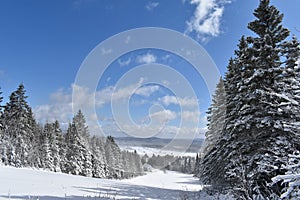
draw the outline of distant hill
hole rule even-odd
[[[143,138],[125,137],[116,137],[115,140],[119,146],[145,147],[150,148],[160,149],[170,143],[173,139],[161,138],[154,137],[148,138]],[[191,144],[187,150],[187,152],[194,153],[199,152],[199,151],[204,140],[202,139],[194,139]],[[177,151],[183,147],[179,145],[186,145],[187,142],[190,142],[186,139],[175,139],[177,146],[173,146],[172,145],[171,150]]]

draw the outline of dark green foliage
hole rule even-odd
[[[6,152],[8,156],[8,161],[6,162],[11,165],[19,167],[24,166],[29,166],[28,159],[31,150],[33,146],[31,142],[35,136],[35,132],[34,131],[36,127],[35,121],[33,117],[32,111],[26,100],[27,98],[23,84],[20,84],[17,90],[13,92],[10,96],[9,101],[6,105],[4,110],[3,119],[5,125],[4,132],[4,136],[9,144],[12,144],[12,146],[8,147]]]
[[[299,68],[296,63],[300,56],[299,43],[294,36],[291,41],[287,40],[289,33],[288,29],[282,27],[283,15],[273,6],[269,5],[269,0],[262,0],[253,15],[257,18],[247,26],[255,33],[256,37],[242,37],[235,53],[236,58],[230,59],[227,73],[225,78],[226,106],[225,124],[224,129],[214,134],[220,138],[202,157],[197,171],[204,183],[210,184],[219,190],[227,189],[232,191],[239,199],[278,199],[282,190],[282,185],[278,183],[272,185],[272,178],[285,173],[284,167],[287,163],[287,156],[298,149],[300,140],[299,131],[300,110],[299,105],[300,101],[299,96],[300,87]],[[213,102],[210,110],[218,110],[222,105],[217,105]],[[217,128],[209,120],[209,130]],[[222,120],[221,116],[214,121]]]
[[[226,110],[225,103],[226,98],[225,97],[226,95],[223,80],[221,77],[218,84],[217,84],[215,93],[213,96],[212,103],[207,112],[208,130],[205,135],[206,135],[206,138],[202,148],[202,153],[204,157],[216,144],[219,140],[220,140],[222,131],[225,124],[225,114]]]

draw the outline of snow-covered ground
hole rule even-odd
[[[165,172],[158,170],[136,178],[125,180],[116,180],[98,179],[71,175],[23,168],[19,169],[12,167],[0,166],[0,199],[20,199],[49,200],[80,199],[143,199],[152,200],[157,199],[162,200],[183,199],[183,195],[195,196],[202,187],[197,179],[192,176],[175,172],[167,171]]]
[[[138,154],[143,156],[143,155],[147,154],[148,156],[152,156],[153,154],[158,155],[164,156],[165,155],[183,156],[197,157],[196,156],[196,151],[195,153],[191,152],[180,152],[164,150],[156,148],[145,147],[135,146],[121,146],[119,147],[123,150],[130,151],[130,152],[137,151]]]

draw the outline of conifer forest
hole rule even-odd
[[[269,0],[257,0],[257,6],[253,12],[253,20],[246,25],[248,32],[240,36],[235,49],[228,60],[225,72],[219,79],[206,112],[206,126],[203,141],[196,152],[184,152],[179,156],[169,152],[165,154],[143,152],[146,148],[138,148],[131,146],[127,149],[118,144],[116,137],[111,135],[103,136],[92,134],[83,110],[79,109],[74,116],[70,116],[69,124],[58,121],[41,122],[36,119],[34,111],[28,102],[28,97],[23,82],[6,98],[0,90],[0,174],[3,169],[11,170],[25,168],[41,171],[60,173],[82,177],[89,177],[106,184],[102,189],[118,185],[114,196],[101,197],[101,195],[77,196],[73,195],[73,199],[120,199],[124,198],[141,199],[204,199],[271,200],[300,200],[300,43],[296,36],[298,29],[289,30],[285,27],[284,14]],[[180,115],[169,107],[177,105],[191,106],[182,102],[192,99],[166,96],[157,100],[143,101],[142,97],[151,97],[158,88],[150,84],[151,89],[135,90],[140,102],[137,106],[151,102],[163,102],[169,110],[164,110],[142,119],[151,125],[151,120],[161,120],[163,125],[176,118]],[[145,12],[154,13],[155,9],[161,9],[163,2],[152,1],[151,5],[145,7]],[[135,60],[131,58],[116,61],[121,67],[120,72]],[[158,60],[149,49],[145,63],[152,63]],[[211,2],[217,10],[217,0],[190,1],[192,5]],[[189,110],[186,117],[188,122],[193,122],[193,110]],[[183,186],[177,184],[187,184],[194,191],[184,191]],[[159,176],[174,182],[166,184],[162,181],[158,181]],[[141,65],[144,61],[139,54],[135,61]],[[102,55],[107,55],[114,50],[102,49]],[[2,194],[0,189],[0,197],[11,198],[10,189],[8,195]],[[149,185],[143,185],[144,177],[148,177]],[[195,24],[187,23],[192,31]],[[232,1],[221,1],[223,6]],[[161,115],[167,116],[168,119],[162,120]],[[176,182],[175,178],[186,180]],[[140,77],[139,84],[145,80]],[[200,117],[204,113],[196,112]],[[97,190],[91,186],[89,190]],[[221,22],[215,20],[216,25]],[[129,35],[126,41],[130,41]],[[131,185],[125,187],[125,183]],[[162,183],[160,187],[155,185]],[[170,58],[165,56],[165,60]]]

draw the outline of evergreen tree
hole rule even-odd
[[[2,136],[2,131],[4,127],[3,126],[3,108],[2,104],[3,100],[2,91],[0,91],[0,139]]]
[[[275,81],[278,92],[281,94],[279,97],[281,97],[282,101],[279,105],[272,105],[276,107],[279,115],[283,118],[279,124],[283,130],[287,131],[292,132],[296,135],[299,135],[299,126],[298,122],[300,121],[300,114],[299,110],[300,96],[300,70],[297,62],[300,57],[300,46],[298,41],[294,35],[291,41],[284,42],[282,46],[283,48],[283,55],[285,58],[284,64],[286,65],[282,69],[283,73],[276,77]]]
[[[126,151],[122,151],[121,153],[122,157],[124,173],[123,177],[125,178],[129,178],[133,177],[133,172],[135,167],[133,161],[134,163],[132,156],[132,154],[130,152]]]
[[[198,177],[200,177],[199,173],[200,165],[200,158],[198,154],[197,152],[196,157],[194,169],[194,172],[193,173]]]
[[[64,153],[62,143],[63,136],[62,135],[58,121],[53,122],[55,123],[47,123],[44,125],[43,132],[40,137],[41,140],[40,145],[40,154],[41,158],[42,166],[44,169],[48,169],[52,171],[59,172],[61,171],[61,162],[63,162],[62,158],[64,157]]]
[[[4,139],[4,135],[3,131],[4,127],[3,120],[2,101],[3,101],[2,93],[0,90],[0,163],[3,162],[1,163],[8,164],[6,163],[7,161],[7,154],[6,150],[7,146],[6,142],[7,142],[5,137]]]
[[[92,161],[92,176],[98,178],[103,178],[107,176],[108,174],[108,170],[105,155],[104,144],[103,139],[95,136],[94,135],[91,139],[91,143]]]
[[[47,122],[44,126],[37,124],[34,118],[32,110],[26,101],[27,97],[25,94],[24,84],[20,84],[17,90],[10,95],[9,101],[4,108],[5,108],[3,113],[1,104],[3,99],[0,95],[0,164],[9,165],[19,167],[31,167],[47,169],[51,171],[68,173],[85,176],[91,176],[99,178],[109,177],[112,178],[120,178],[136,176],[142,174],[142,167],[141,160],[137,152],[132,153],[128,152],[122,152],[114,140],[110,135],[107,139],[94,136],[90,137],[88,128],[83,114],[80,109],[71,122],[65,135],[63,134],[58,121],[51,123]],[[123,171],[126,171],[131,175],[125,176]]]
[[[277,175],[276,177],[272,178],[273,182],[276,184],[279,182],[284,186],[280,197],[282,199],[296,200],[300,198],[300,153],[299,151],[295,151],[294,153],[289,155],[288,162],[284,167],[286,169],[286,173],[283,175]]]
[[[258,37],[241,37],[239,48],[235,53],[236,58],[230,60],[225,80],[226,100],[226,107],[225,128],[220,139],[215,146],[201,161],[200,173],[203,181],[221,188],[234,188],[236,196],[242,199],[276,199],[280,193],[281,188],[279,184],[270,186],[271,178],[286,171],[282,167],[286,162],[286,156],[295,149],[299,137],[295,137],[299,119],[299,101],[295,95],[299,88],[295,62],[298,58],[299,46],[294,38],[292,42],[285,42],[290,32],[281,25],[283,15],[273,6],[269,6],[269,0],[261,0],[259,5],[253,14],[257,19],[248,24],[248,28],[256,33]],[[288,127],[293,125],[294,130]]]
[[[116,144],[114,139],[112,136],[108,136],[106,139],[105,148],[105,152],[106,160],[108,165],[109,171],[109,178],[122,178],[123,172],[122,159],[121,155],[121,151],[117,144]]]
[[[88,146],[89,136],[90,138],[89,134],[88,127],[87,128],[85,118],[81,110],[80,109],[76,115],[75,115],[73,119],[73,123],[75,124],[76,128],[76,130],[81,137],[83,139],[87,146]]]
[[[34,137],[32,141],[33,145],[28,156],[28,160],[29,162],[31,167],[39,168],[43,168],[43,158],[44,158],[42,154],[43,153],[42,148],[44,144],[44,140],[43,133],[44,127],[41,125],[36,124],[34,130]]]
[[[92,176],[92,158],[89,145],[89,137],[88,128],[85,124],[85,120],[83,115],[81,111],[79,111],[74,117],[72,123],[69,125],[66,137],[67,138],[67,142],[66,165],[66,171],[73,174],[78,175],[88,176]]]
[[[52,151],[53,163],[54,167],[54,171],[58,172],[63,171],[63,166],[64,168],[66,149],[65,151],[66,145],[64,139],[64,137],[62,131],[60,127],[60,123],[56,120],[52,125],[53,127],[54,135],[54,139],[51,147]]]
[[[52,124],[48,123],[46,123],[44,127],[43,132],[41,136],[42,140],[41,153],[42,158],[41,156],[42,167],[51,171],[54,171],[53,159],[55,159],[52,156],[51,145],[53,141],[53,129]]]
[[[33,146],[32,142],[34,138],[34,127],[32,127],[32,123],[34,120],[33,115],[31,109],[26,100],[27,98],[25,89],[23,84],[20,84],[17,90],[10,95],[9,101],[6,105],[4,110],[4,114],[3,118],[4,118],[5,129],[4,131],[5,137],[7,137],[9,141],[8,142],[11,146],[7,150],[7,154],[9,154],[9,164],[15,166],[20,167],[25,166],[29,166],[28,159],[29,153]]]
[[[82,174],[81,168],[83,164],[81,153],[80,151],[81,147],[80,139],[76,131],[75,125],[70,123],[69,124],[66,135],[67,149],[66,156],[66,160],[64,168],[65,171],[63,172],[77,175]]]
[[[225,110],[226,112],[225,103],[225,92],[224,87],[223,80],[221,77],[217,85],[215,93],[213,96],[212,103],[207,112],[208,130],[205,135],[207,135],[206,136],[202,149],[202,153],[204,157],[216,144],[219,140],[221,136],[225,122]]]
[[[136,152],[138,151],[134,151],[133,154],[133,158],[135,165],[134,177],[135,176],[139,176],[143,174],[143,168],[140,155]]]

